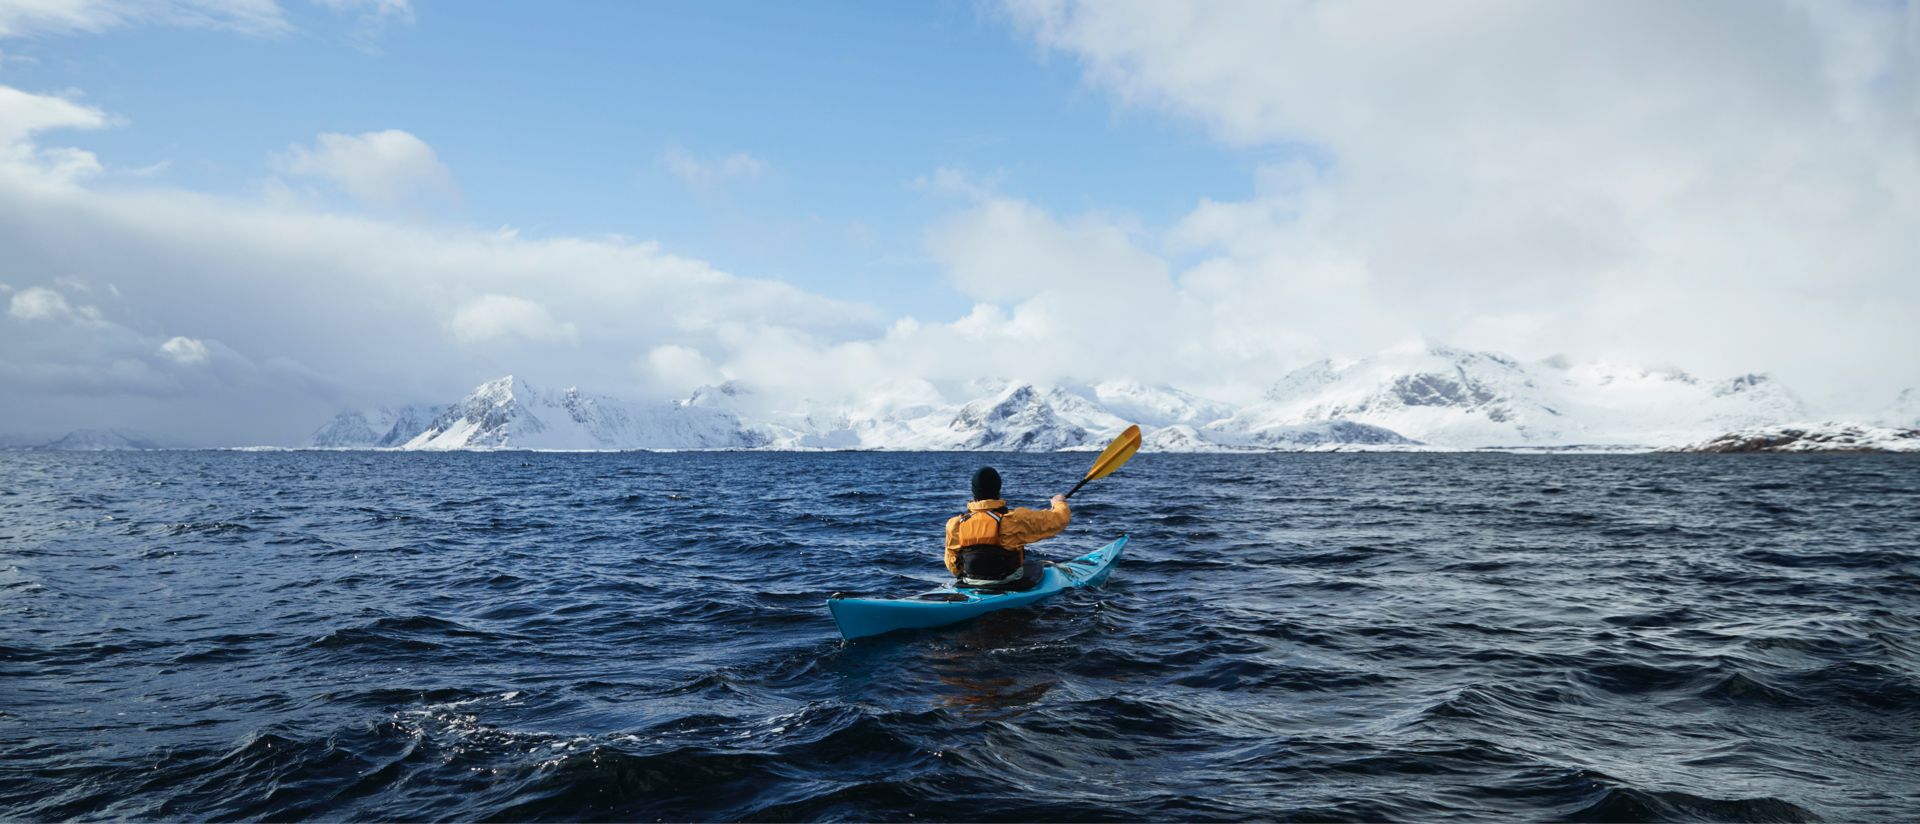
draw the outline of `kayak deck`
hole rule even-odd
[[[1105,546],[1077,558],[1044,566],[1041,581],[1034,587],[1021,591],[1003,592],[950,585],[921,595],[903,599],[830,598],[827,603],[844,638],[848,640],[904,629],[937,627],[966,620],[988,612],[1031,605],[1070,589],[1102,585],[1126,546],[1129,537],[1123,536]]]

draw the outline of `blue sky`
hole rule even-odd
[[[954,205],[954,196],[923,184],[939,169],[954,169],[1058,211],[1101,211],[1144,225],[1171,224],[1203,197],[1244,197],[1256,165],[1276,152],[1232,147],[1212,139],[1200,125],[1122,106],[1083,83],[1076,62],[1018,37],[997,8],[971,3],[424,3],[414,3],[412,24],[389,23],[372,36],[359,35],[354,17],[296,4],[284,7],[296,30],[273,38],[173,26],[144,26],[5,44],[17,58],[0,77],[26,89],[82,89],[86,102],[119,116],[123,126],[79,135],[70,141],[124,167],[169,164],[154,180],[199,191],[244,194],[269,173],[268,154],[322,133],[402,129],[423,139],[459,178],[460,199],[435,217],[538,235],[625,235],[649,240],[737,273],[783,279],[825,295],[873,303],[891,312],[940,319],[967,305],[922,250],[921,229]],[[762,164],[756,174],[691,185],[668,169],[672,151],[710,162],[743,152]]]
[[[1427,341],[1536,359],[1683,368],[1708,379],[1772,371],[1823,415],[1875,410],[1920,381],[1920,250],[1911,241],[1920,219],[1920,14],[1911,3],[1732,0],[1725,2],[1289,0],[984,0],[978,3],[460,3],[400,0],[0,0],[0,432],[134,424],[202,441],[294,442],[340,407],[444,399],[504,373],[636,398],[671,399],[724,379],[751,386],[771,403],[888,397],[957,400],[981,379],[1146,381],[1236,403],[1255,398],[1290,370],[1321,357],[1361,357]]]

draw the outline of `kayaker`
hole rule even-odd
[[[1001,477],[993,467],[981,467],[971,477],[972,499],[965,514],[952,517],[946,524],[945,563],[947,568],[963,585],[1011,587],[1038,578],[1037,564],[1027,565],[1024,548],[1027,544],[1057,535],[1070,523],[1071,513],[1064,495],[1053,495],[1050,510],[1010,509],[1001,497]]]

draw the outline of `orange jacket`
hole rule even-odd
[[[1071,511],[1065,502],[1061,502],[1046,510],[1017,508],[1003,514],[1000,524],[1000,545],[1006,549],[1019,550],[1029,543],[1052,537],[1060,533],[1070,523]],[[958,575],[958,551],[961,547],[956,536],[956,529],[965,516],[955,516],[946,523],[945,564],[950,573]],[[1002,498],[969,502],[968,513],[999,509],[1007,506]]]

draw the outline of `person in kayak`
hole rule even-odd
[[[971,478],[972,499],[965,514],[954,516],[946,524],[945,566],[965,586],[1012,587],[1039,580],[1038,564],[1027,564],[1024,551],[1026,544],[1056,536],[1070,523],[1071,513],[1064,495],[1053,495],[1049,510],[1042,511],[1025,508],[1010,509],[1001,497],[1001,477],[993,467],[981,467]]]

